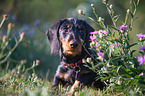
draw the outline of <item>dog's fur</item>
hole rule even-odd
[[[82,59],[87,59],[85,58],[90,57],[90,53],[92,55],[93,53],[94,52],[89,49],[90,43],[90,38],[89,40],[90,35],[89,33],[94,31],[94,29],[85,21],[80,19],[72,18],[68,18],[66,19],[60,20],[55,24],[48,29],[46,33],[47,36],[51,46],[51,53],[54,54],[60,53],[60,56],[61,60],[60,65],[59,65],[54,78],[54,82],[52,86],[53,89],[57,88],[57,87],[60,82],[63,86],[68,83],[73,85],[70,92],[73,93],[76,87],[77,88],[80,84],[87,85],[92,85],[92,82],[95,87],[103,89],[104,85],[101,81],[102,80],[97,80],[96,82],[96,78],[98,75],[87,67],[86,67],[84,63],[82,63]],[[78,74],[74,71],[76,71],[75,67],[80,69],[77,69]],[[74,64],[74,65],[72,68],[72,64]],[[88,66],[91,66],[89,63]],[[89,55],[88,53],[89,51]],[[77,76],[75,75],[77,74]]]

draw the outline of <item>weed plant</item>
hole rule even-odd
[[[135,16],[138,4],[139,4],[139,0],[134,1],[130,0],[130,8],[126,10],[126,15],[125,20],[120,23],[122,23],[121,25],[117,25],[117,24],[121,24],[117,22],[119,18],[120,15],[115,14],[113,9],[113,5],[108,3],[108,0],[103,0],[102,3],[104,3],[110,16],[112,20],[113,25],[112,26],[108,26],[104,24],[104,18],[100,17],[96,14],[94,5],[92,3],[91,5],[93,12],[96,17],[97,21],[94,19],[90,17],[86,17],[101,27],[101,29],[90,33],[92,35],[90,36],[91,42],[91,47],[96,53],[96,57],[92,57],[97,61],[98,58],[100,61],[97,65],[93,64],[93,62],[89,61],[92,65],[91,69],[100,75],[97,79],[101,78],[105,83],[107,87],[103,93],[104,94],[108,93],[111,94],[117,93],[120,94],[122,93],[126,95],[141,95],[145,94],[145,54],[144,56],[145,48],[145,35],[141,34],[137,34],[135,35],[139,37],[137,42],[130,44],[129,39],[130,41],[130,35],[133,29],[133,23],[138,17]],[[139,50],[140,56],[137,57],[133,54],[138,51],[136,50],[138,49],[132,49],[132,47],[138,45],[140,46]],[[85,16],[85,13],[81,10],[79,10],[79,13]]]

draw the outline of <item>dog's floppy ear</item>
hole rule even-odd
[[[58,33],[60,26],[62,22],[62,20],[59,20],[58,22],[50,27],[49,28],[46,32],[46,36],[47,36],[51,46],[51,54],[57,54],[59,50],[60,46],[58,37]]]
[[[86,42],[85,47],[88,48],[89,48],[90,44],[90,32],[94,32],[94,30],[85,20],[84,23],[87,31],[86,35],[85,44]]]

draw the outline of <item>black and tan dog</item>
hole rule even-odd
[[[73,93],[75,89],[75,88],[80,87],[78,86],[82,84],[85,85],[92,85],[92,83],[93,83],[95,87],[100,88],[102,89],[104,86],[104,84],[99,80],[96,81],[97,74],[91,70],[87,67],[86,67],[84,63],[82,63],[82,59],[86,59],[88,56],[89,58],[92,53],[93,55],[93,51],[90,50],[89,47],[90,44],[89,33],[94,31],[94,29],[85,21],[80,19],[72,18],[68,18],[66,19],[60,20],[55,24],[48,29],[46,33],[47,36],[51,46],[51,53],[53,54],[57,54],[59,50],[61,60],[60,65],[59,65],[54,78],[54,82],[52,86],[53,89],[57,88],[58,84],[60,84],[64,85],[68,83],[69,84],[73,84],[73,87],[72,85],[71,89],[70,93]]]

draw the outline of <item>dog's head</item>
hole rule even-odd
[[[83,49],[84,46],[87,50],[90,44],[89,33],[94,31],[94,29],[87,23],[86,22],[86,21],[80,19],[72,18],[68,18],[66,19],[60,20],[55,24],[48,29],[46,33],[47,36],[51,46],[51,53],[54,54],[58,53],[58,52],[61,47],[63,54],[67,55],[74,56],[81,54],[81,53]]]

